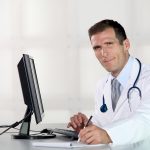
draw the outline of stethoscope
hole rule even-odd
[[[142,98],[142,94],[140,88],[136,86],[138,80],[141,72],[141,65],[142,67],[140,60],[139,61],[136,57],[137,62],[138,60],[139,66],[139,70],[136,78],[134,84],[133,82],[133,86],[129,88],[128,93],[127,91],[127,96],[128,102],[129,104],[130,94],[133,89],[136,89],[138,91],[140,99]],[[104,93],[103,95],[103,102],[101,108],[100,106],[100,111],[104,113],[108,110],[107,106],[105,102]],[[130,103],[129,106],[130,108]],[[131,108],[130,109],[131,111]]]

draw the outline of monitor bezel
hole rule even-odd
[[[42,121],[42,119],[44,116],[44,109],[41,96],[38,80],[38,79],[35,67],[34,59],[30,56],[26,54],[23,54],[23,55],[17,66],[18,68],[19,76],[21,84],[22,91],[24,99],[25,104],[30,108],[30,110],[34,112],[35,119],[37,124]],[[38,91],[36,91],[35,84],[36,81]],[[40,100],[38,100],[37,96],[37,92],[38,92]],[[31,66],[31,59],[33,63],[33,69]],[[35,79],[34,81],[33,75],[33,71],[35,75]],[[41,111],[39,107],[43,108],[42,109],[42,111]],[[24,82],[28,82],[26,84],[22,83]],[[24,69],[22,70],[26,72],[22,72],[21,68],[22,69]]]

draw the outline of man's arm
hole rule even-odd
[[[111,124],[104,126],[103,125],[103,129],[107,131],[113,142],[113,144],[120,145],[132,143],[134,143],[150,138],[150,97],[150,70],[148,70],[143,73],[142,80],[140,84],[140,89],[142,92],[142,98],[138,107],[133,113],[132,115],[125,119],[119,120]],[[133,98],[135,99],[130,99],[130,101],[132,102],[133,106],[137,99]]]

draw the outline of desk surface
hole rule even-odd
[[[0,136],[0,145],[1,149],[8,150],[41,150],[54,149],[52,150],[59,149],[67,149],[65,148],[54,148],[40,147],[36,147],[32,146],[32,143],[36,141],[56,142],[71,141],[71,139],[58,135],[57,134],[56,138],[43,140],[22,140],[12,139],[11,137],[12,133],[6,133]],[[94,150],[149,150],[150,148],[150,139],[147,139],[147,140],[136,143],[131,145],[119,146],[107,145],[98,147],[82,148],[76,148],[79,150],[91,149]],[[53,128],[54,126],[55,125],[50,126],[49,124],[49,126],[45,126],[43,127]],[[60,127],[60,126],[56,125],[55,126],[55,127]],[[61,126],[62,127],[65,127],[63,126],[65,125]],[[74,147],[73,149],[75,149]]]

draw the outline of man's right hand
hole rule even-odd
[[[83,128],[87,122],[88,121],[88,117],[87,119],[86,115],[83,114],[79,112],[79,113],[75,115],[70,118],[70,122],[68,123],[67,128],[72,127],[75,131],[80,132],[81,128],[82,130]]]

